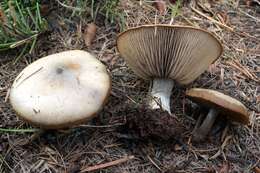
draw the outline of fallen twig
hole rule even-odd
[[[228,61],[228,62],[225,63],[230,66],[231,66],[236,69],[238,70],[247,77],[257,82],[259,82],[259,80],[255,74],[250,72],[246,67],[242,66],[239,62],[235,61],[233,61],[234,63]]]
[[[215,159],[222,154],[224,155],[224,159],[225,157],[225,156],[223,152],[229,141],[230,140],[232,139],[232,135],[230,135],[226,137],[220,148],[217,153],[210,157],[209,160],[214,160]]]
[[[109,125],[86,125],[88,124],[84,125],[79,125],[79,127],[83,127],[84,129],[84,127],[89,128],[109,128],[119,126],[125,125],[126,122],[122,123],[118,123]]]
[[[88,172],[97,170],[113,166],[126,162],[130,160],[134,159],[134,156],[126,156],[126,157],[116,160],[102,164],[98,164],[98,165],[91,166],[81,169],[80,173]]]
[[[162,172],[162,170],[152,159],[149,155],[147,157],[152,164],[161,172]]]
[[[6,103],[8,101],[10,94],[10,87],[7,91],[4,101]]]
[[[260,22],[260,19],[257,18],[247,13],[240,9],[238,9],[241,13],[251,18],[257,22]]]
[[[217,25],[218,25],[228,30],[229,31],[233,32],[233,33],[238,35],[240,36],[247,37],[253,39],[257,41],[259,41],[259,39],[247,33],[241,31],[237,32],[232,27],[228,26],[227,25],[220,22],[211,17],[204,14],[202,12],[191,6],[192,11],[193,11],[199,15],[211,21]]]
[[[205,18],[206,18],[216,24],[220,26],[225,28],[226,29],[230,31],[234,31],[234,29],[216,20],[215,19],[204,14],[200,11],[191,6],[191,9],[196,13],[200,15]]]

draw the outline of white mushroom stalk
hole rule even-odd
[[[170,103],[170,99],[172,90],[174,85],[174,81],[170,79],[166,79],[154,78],[152,82],[151,96],[150,107],[153,109],[162,109],[166,111],[170,114],[171,114]]]

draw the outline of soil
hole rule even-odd
[[[134,156],[134,159],[106,168],[98,169],[92,172],[111,172],[115,173],[138,172],[150,173],[163,172],[167,173],[180,172],[254,172],[259,173],[260,163],[260,44],[260,8],[259,1],[218,1],[205,1],[196,4],[192,1],[184,1],[178,16],[173,18],[169,13],[161,14],[156,10],[151,2],[123,0],[118,7],[126,17],[124,23],[125,29],[136,26],[158,23],[167,24],[190,25],[208,30],[217,36],[223,44],[224,54],[202,74],[198,79],[188,86],[176,86],[172,92],[171,103],[173,115],[169,115],[163,111],[153,111],[146,107],[147,95],[149,88],[149,82],[139,78],[135,75],[120,56],[116,49],[116,38],[121,29],[119,24],[112,24],[105,22],[104,16],[98,15],[96,20],[97,30],[96,36],[91,46],[87,47],[82,36],[84,29],[92,20],[90,15],[79,17],[71,17],[71,11],[53,2],[49,4],[49,10],[45,16],[50,24],[50,30],[40,36],[33,54],[22,57],[16,64],[14,60],[17,50],[0,53],[0,128],[13,129],[19,128],[28,129],[33,127],[18,118],[8,101],[8,91],[14,79],[24,67],[41,57],[64,50],[77,49],[85,50],[93,54],[106,65],[112,78],[112,90],[108,102],[98,116],[86,124],[69,129],[46,131],[41,134],[5,132],[0,131],[0,172],[32,173],[53,172],[75,173],[88,167],[105,163],[119,159],[125,156]],[[188,100],[185,96],[185,90],[192,87],[198,87],[218,90],[239,100],[248,108],[250,115],[250,124],[246,126],[229,122],[224,119],[219,119],[205,141],[198,143],[192,142],[192,134],[199,112],[205,112],[208,110],[200,110],[197,105]],[[204,16],[210,16],[216,20],[213,20]],[[195,11],[199,10],[202,14]]]

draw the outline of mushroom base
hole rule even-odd
[[[165,79],[155,78],[154,80],[153,78],[151,93],[152,98],[149,104],[149,106],[153,109],[160,109],[160,108],[166,111],[170,114],[171,114],[170,105],[170,98],[172,89],[174,85],[174,84],[173,80],[169,79]]]

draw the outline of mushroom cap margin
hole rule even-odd
[[[149,80],[157,77],[162,78],[170,78],[174,80],[183,85],[189,84],[193,81],[202,73],[207,69],[210,64],[214,62],[217,58],[221,56],[223,49],[222,45],[218,39],[212,34],[206,30],[189,26],[168,25],[162,24],[156,25],[145,25],[131,28],[119,34],[117,38],[117,49],[121,55],[126,61],[131,69],[141,78]],[[158,60],[154,54],[158,54],[155,50],[160,49],[164,50],[165,45],[164,44],[158,44],[163,46],[163,48],[157,45],[156,48],[151,46],[148,38],[146,38],[148,34],[150,29],[154,29],[155,33],[159,29],[169,29],[171,33],[165,38],[165,40],[170,39],[168,37],[172,35],[173,38],[177,41],[173,42],[169,42],[173,45],[166,45],[170,48],[165,48],[170,54],[175,54],[173,51],[177,52],[177,58],[172,56]],[[188,38],[187,34],[183,35],[184,38],[181,36],[175,36],[172,34],[176,31],[185,31],[189,33],[194,33],[189,31],[197,31],[196,33],[204,36],[198,36],[198,38],[210,38],[212,45],[209,49],[205,47],[208,46],[207,41],[203,43],[204,47],[204,51],[197,50],[193,51],[194,53],[207,56],[207,58],[203,57],[197,57],[196,59],[189,54],[183,57],[183,52],[177,49],[182,49],[189,44]],[[138,32],[144,30],[145,36],[140,36],[133,38],[130,34]],[[189,50],[192,50],[195,45],[196,48],[196,44],[200,44],[201,40],[198,40],[192,44],[194,45],[190,45]],[[146,39],[149,46],[146,46],[146,44],[140,44],[137,42],[143,39]],[[209,55],[205,52],[212,52],[215,51],[213,56]],[[162,51],[158,55],[165,54],[166,51]],[[180,48],[173,44],[181,44]],[[172,46],[176,48],[176,51],[175,50],[171,51]],[[153,55],[153,58],[150,57],[146,59],[146,57]],[[187,61],[182,60],[186,57]],[[213,50],[209,50],[214,46]],[[183,41],[183,42],[178,41],[183,39]],[[168,32],[162,32],[163,34]],[[129,35],[131,37],[126,37]],[[203,52],[202,54],[199,52]]]

